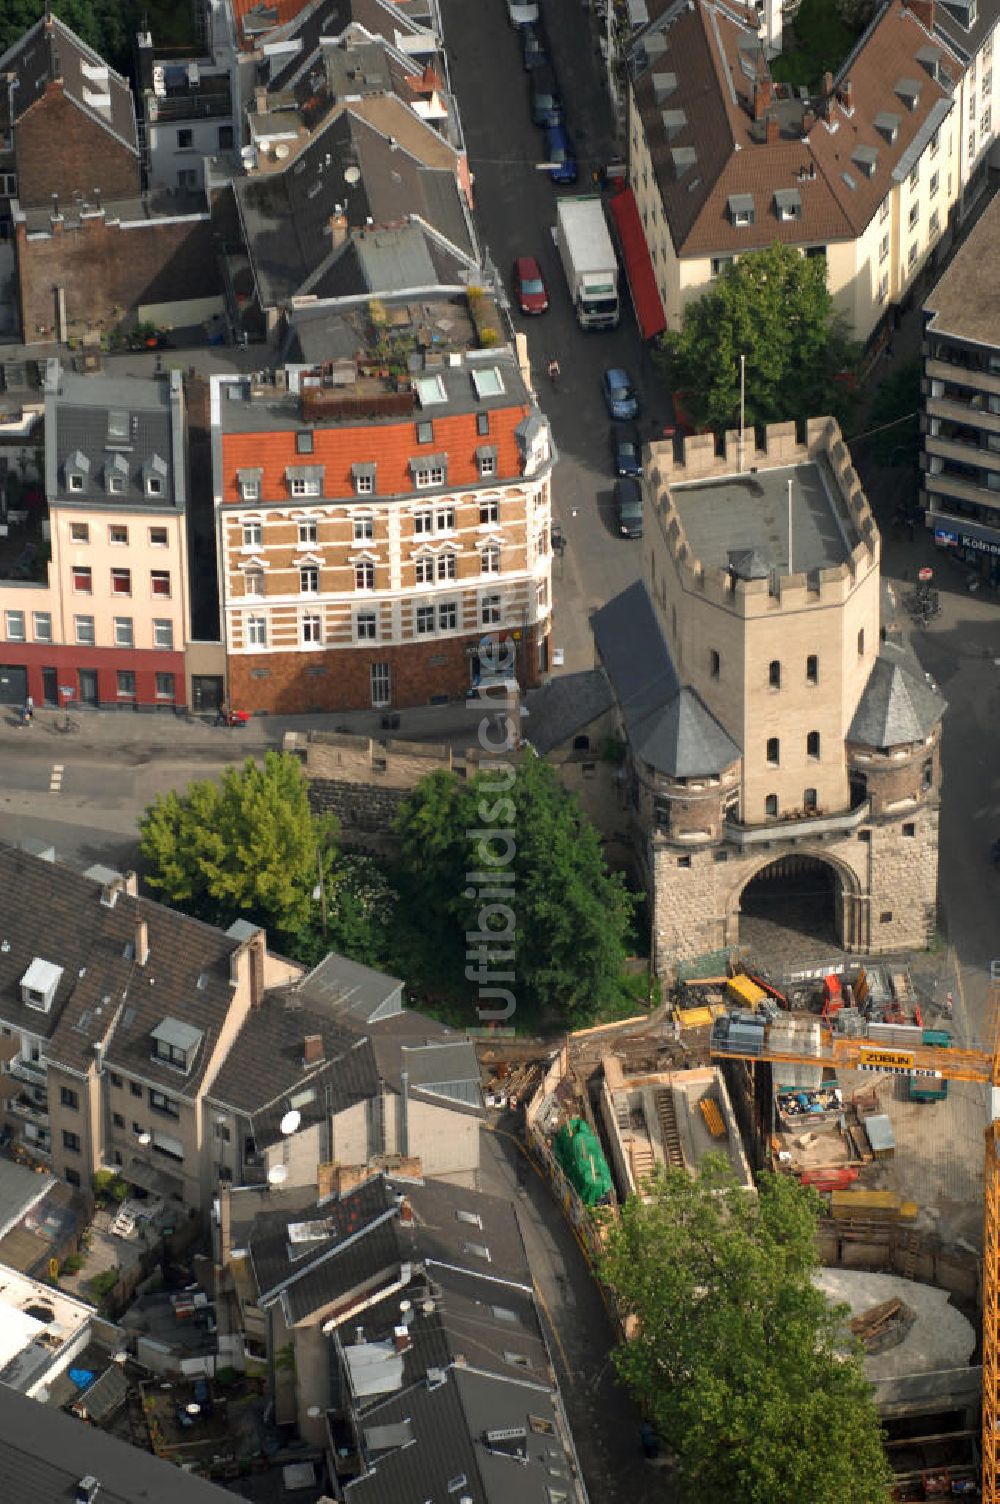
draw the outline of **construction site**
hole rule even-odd
[[[822,1285],[835,1303],[849,1307],[849,1335],[862,1343],[900,1502],[975,1495],[996,1504],[996,1349],[998,1173],[990,1088],[997,1079],[993,1049],[972,1048],[957,1038],[951,996],[915,980],[905,962],[824,968],[772,977],[751,962],[730,961],[725,974],[685,977],[653,1016],[569,1036],[557,1051],[495,1045],[482,1051],[488,1091],[523,1113],[527,1146],[547,1171],[584,1245],[598,1252],[602,1227],[657,1167],[696,1173],[707,1152],[724,1154],[736,1179],[752,1194],[755,1173],[765,1168],[811,1185],[823,1200],[818,1235]]]

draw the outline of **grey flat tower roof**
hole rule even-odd
[[[728,569],[732,551],[753,551],[782,574],[788,574],[788,483],[792,483],[792,571],[798,574],[836,566],[849,559],[851,547],[842,518],[828,486],[822,467],[815,462],[671,486],[671,494],[692,553],[708,569]]]

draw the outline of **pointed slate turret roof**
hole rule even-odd
[[[915,667],[905,650],[896,645],[886,643],[882,648],[873,668],[849,729],[847,741],[877,748],[883,748],[923,741],[942,717],[947,704],[936,688]]]
[[[740,750],[693,689],[681,685],[644,582],[639,580],[594,614],[593,628],[598,651],[623,715],[628,736],[636,755],[659,772],[671,777],[715,776],[740,758]]]
[[[760,550],[753,548],[730,550],[728,556],[729,567],[733,574],[739,578],[748,580],[769,578],[771,566]]]

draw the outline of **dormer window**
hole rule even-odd
[[[921,85],[919,80],[908,78],[899,78],[894,85],[894,92],[902,101],[911,112],[916,110],[919,103],[921,91]]]
[[[260,501],[262,469],[237,469],[237,482],[241,499],[247,502],[255,502]]]
[[[81,451],[77,450],[65,462],[64,471],[68,490],[72,492],[83,492],[86,487],[90,466],[89,460]]]
[[[487,478],[492,477],[496,474],[497,466],[497,451],[495,447],[483,445],[476,448],[476,455],[480,478]]]
[[[324,471],[321,466],[289,466],[285,472],[291,495],[296,498],[307,497],[318,497],[322,495]]]
[[[728,203],[729,216],[733,227],[745,227],[753,225],[755,220],[754,198],[749,194],[735,194],[729,196]]]
[[[179,1020],[167,1017],[152,1032],[152,1059],[187,1073],[191,1070],[203,1037],[201,1031]]]
[[[21,979],[21,998],[26,1006],[45,1013],[49,1013],[57,989],[63,974],[63,968],[36,956],[32,961]]]
[[[107,493],[111,495],[124,495],[128,484],[128,462],[122,454],[115,454],[109,460],[105,467],[105,481]]]
[[[356,495],[373,495],[375,490],[376,467],[375,463],[361,462],[352,465],[352,476]]]
[[[778,219],[783,222],[799,220],[801,216],[801,197],[798,189],[784,189],[775,191],[775,208]]]
[[[874,177],[878,159],[878,149],[870,146],[860,145],[854,151],[851,158],[852,162],[866,178],[870,179]]]
[[[161,457],[154,453],[146,462],[143,467],[143,488],[146,496],[154,498],[165,495],[167,475],[167,464]]]
[[[888,144],[893,145],[897,139],[900,122],[900,118],[897,114],[887,111],[882,111],[877,114],[874,120],[874,127],[884,138]]]

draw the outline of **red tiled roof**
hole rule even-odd
[[[351,466],[360,462],[377,464],[376,495],[383,496],[401,493],[425,494],[415,489],[409,462],[423,453],[448,453],[448,487],[481,484],[476,450],[485,444],[497,448],[496,484],[521,475],[520,453],[513,432],[530,410],[526,404],[490,410],[490,435],[478,435],[475,412],[434,416],[434,444],[421,446],[416,442],[415,421],[425,415],[418,411],[411,419],[395,423],[317,427],[314,431],[314,450],[306,459],[296,451],[295,430],[228,433],[222,434],[223,503],[240,502],[236,470],[262,468],[261,495],[264,501],[288,499],[287,466],[324,466],[324,495],[349,500],[356,496]]]
[[[773,110],[779,122],[778,139],[763,140],[763,122],[753,123],[753,72],[770,83],[756,34],[710,0],[698,0],[664,27],[655,23],[640,37],[650,62],[633,86],[674,246],[680,255],[732,254],[774,243],[808,245],[855,238],[871,220],[892,185],[892,173],[938,103],[952,95],[916,54],[934,44],[931,36],[911,10],[893,0],[844,65],[828,106],[829,119],[818,118],[807,128],[791,99]],[[728,209],[731,195],[753,195],[754,224],[734,226]],[[801,203],[800,218],[779,219],[774,194],[781,190],[798,190]],[[871,179],[851,160],[858,147],[874,148],[879,155]],[[898,132],[891,144],[873,124],[882,111],[898,116]],[[905,77],[921,84],[915,107],[911,110],[894,88]],[[670,152],[683,147],[695,148],[696,161],[678,174]],[[654,82],[672,73],[677,83],[667,93]],[[850,79],[853,108],[845,108],[842,85]],[[669,134],[663,111],[674,112]],[[822,117],[822,102],[813,106]]]

